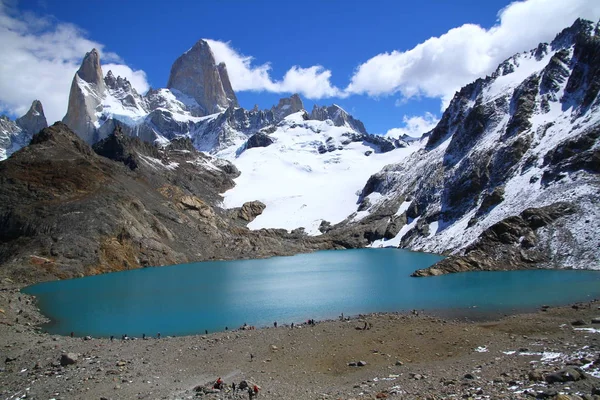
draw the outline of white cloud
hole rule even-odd
[[[392,138],[398,138],[405,134],[414,137],[419,137],[431,130],[436,126],[439,121],[439,118],[431,113],[427,112],[421,116],[403,116],[403,126],[398,128],[393,128],[387,131],[386,136]]]
[[[215,40],[205,39],[209,44],[214,55],[217,63],[223,62],[227,65],[228,74],[234,91],[265,91],[277,93],[299,93],[310,99],[317,99],[344,95],[339,89],[333,86],[330,81],[331,71],[319,65],[306,68],[294,66],[288,70],[281,81],[274,81],[270,76],[271,67],[268,63],[256,66],[252,65],[252,57],[243,55],[234,50],[229,43]]]
[[[41,16],[30,13],[21,13],[0,0],[0,74],[0,109],[19,116],[26,112],[34,99],[39,99],[42,103],[49,124],[62,118],[66,112],[71,81],[84,55],[93,48],[97,48],[101,53],[102,61],[113,62],[114,70],[120,69],[119,74],[127,77],[138,91],[148,90],[144,71],[134,71],[122,64],[122,60],[114,53],[103,52],[103,45],[87,38],[85,33],[75,25],[61,22],[50,16]]]
[[[367,94],[371,96],[379,96],[399,93],[405,98],[421,95],[441,98],[446,105],[458,89],[477,78],[493,72],[499,63],[516,53],[536,47],[539,42],[549,41],[561,30],[570,25],[579,17],[596,20],[600,17],[600,3],[596,0],[529,0],[512,3],[498,13],[498,23],[488,30],[476,25],[466,24],[451,30],[439,37],[433,37],[411,49],[403,52],[394,51],[377,55],[359,66],[356,70],[346,90],[348,94]]]

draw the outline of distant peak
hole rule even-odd
[[[19,118],[15,120],[16,124],[29,133],[34,134],[47,127],[47,121],[45,117],[43,108],[42,103],[38,100],[34,100],[31,106],[26,114]]]

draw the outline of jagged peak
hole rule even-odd
[[[21,117],[16,119],[16,124],[24,130],[32,134],[36,133],[48,126],[46,118],[44,112],[42,104],[39,100],[34,100],[31,106],[26,114]]]
[[[572,45],[577,37],[581,35],[587,36],[591,36],[595,31],[595,25],[592,21],[581,18],[578,18],[571,26],[564,29],[559,33],[555,37],[551,44],[552,49],[558,49],[564,47],[568,47]]]
[[[221,111],[231,105],[238,105],[236,96],[231,86],[225,65],[217,66],[213,52],[206,40],[201,39],[187,51],[175,60],[171,68],[169,79],[167,85],[167,89],[175,89],[192,98],[200,105],[205,115]]]
[[[98,50],[94,48],[90,52],[86,53],[82,61],[81,65],[76,74],[80,78],[85,82],[97,85],[98,89],[103,92],[104,86],[104,82],[103,75],[100,62],[100,56]]]

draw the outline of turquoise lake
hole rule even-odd
[[[480,312],[498,313],[529,309],[545,304],[556,305],[600,298],[600,271],[584,271],[536,270],[501,272],[472,272],[425,278],[410,278],[410,272],[428,266],[443,258],[436,255],[393,249],[360,249],[356,250],[328,251],[267,259],[194,263],[165,267],[140,269],[70,280],[42,283],[23,289],[25,293],[36,295],[41,311],[53,321],[43,327],[50,333],[101,336],[154,336],[159,332],[163,335],[184,335],[238,328],[245,323],[257,326],[271,326],[275,320],[280,324],[335,318],[342,313],[349,316],[361,313],[405,311],[415,309],[434,311],[476,309]]]

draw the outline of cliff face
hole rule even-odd
[[[79,69],[76,73],[73,79],[69,95],[68,109],[63,121],[66,124],[88,143],[93,143],[97,140],[96,131],[98,121],[97,112],[101,110],[101,104],[105,94],[106,88],[100,63],[100,58],[98,50],[94,49],[86,54]]]
[[[213,54],[208,43],[200,39],[193,47],[177,59],[172,66],[167,88],[177,90],[184,94],[193,98],[200,106],[204,115],[211,114],[222,111],[232,105],[238,106],[237,99],[233,90],[224,64],[217,65]]]

